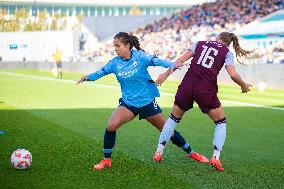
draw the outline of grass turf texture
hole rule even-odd
[[[17,188],[21,186],[28,188],[119,188],[253,188],[282,188],[284,183],[283,137],[284,131],[283,125],[284,117],[284,111],[259,108],[238,106],[224,103],[226,115],[228,119],[227,139],[221,158],[226,171],[220,174],[206,164],[197,163],[185,158],[184,152],[169,143],[165,152],[163,163],[157,164],[152,161],[152,156],[155,151],[159,135],[155,128],[144,121],[135,120],[120,128],[117,133],[117,140],[113,155],[113,166],[109,169],[99,172],[92,172],[93,164],[99,162],[103,155],[103,134],[109,117],[116,106],[120,95],[119,89],[97,87],[88,85],[75,86],[75,82],[66,82],[42,80],[31,78],[0,74],[0,130],[6,131],[7,135],[0,135],[0,188]],[[194,149],[210,158],[212,151],[211,145],[214,129],[214,124],[195,107],[193,110],[186,114],[177,129],[191,144]],[[240,89],[235,86],[226,86],[220,85],[220,99],[252,103],[280,107],[284,107],[284,90],[269,90],[263,93],[255,91],[245,95],[240,93]],[[27,171],[18,171],[10,166],[10,154],[19,147],[25,148],[33,154],[33,165]],[[173,96],[162,96],[158,101],[166,116],[170,113],[173,100]],[[52,77],[51,73],[28,70],[11,70],[16,73]],[[178,82],[167,82],[160,90],[166,92],[175,93]],[[95,83],[117,86],[117,83],[113,77],[105,77]],[[76,80],[83,75],[74,73],[64,73],[64,79]]]

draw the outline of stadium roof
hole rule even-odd
[[[129,5],[131,6],[136,5],[140,5],[147,6],[145,5],[152,6],[189,6],[206,2],[211,2],[216,0],[3,0],[5,1],[0,1],[0,2],[13,3],[42,3],[49,4],[75,4],[96,5],[121,5],[125,6]]]
[[[268,15],[261,19],[250,23],[236,31],[235,33],[244,38],[249,39],[255,39],[271,37],[279,37],[283,38],[284,36],[284,10],[280,10],[278,11]]]

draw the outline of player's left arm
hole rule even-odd
[[[145,52],[141,52],[141,56],[140,57],[146,65],[147,66],[159,66],[167,68],[171,68],[175,66],[175,63],[170,61],[161,59],[157,57],[157,55],[146,54]]]
[[[159,75],[158,79],[156,80],[156,84],[159,85],[161,85],[168,77],[170,75],[177,69],[183,66],[184,62],[185,62],[190,59],[194,55],[193,51],[189,50],[187,50],[182,56],[177,59],[175,64],[174,67],[173,67],[169,69],[165,72],[164,73]]]
[[[174,70],[175,69],[167,69],[169,70],[165,70],[167,71],[159,75],[156,81],[156,84],[159,86],[163,83]]]
[[[181,68],[186,61],[193,57],[194,53],[190,48],[189,50],[188,50],[180,57],[176,60],[174,67],[171,67],[173,68],[168,70],[163,74],[167,75],[167,77],[175,71],[176,69]]]
[[[176,60],[176,67],[182,67],[183,64],[188,60],[193,57],[194,53],[193,51],[189,49],[190,50],[188,50],[180,57]]]
[[[167,60],[160,59],[155,55],[149,55],[143,52],[143,54],[141,54],[141,59],[142,57],[143,61],[146,65],[147,66],[161,66],[167,68],[171,68],[164,73],[159,75],[158,80],[156,82],[157,85],[161,85],[167,78],[168,74],[169,76],[171,71],[172,72],[175,68],[175,63]]]

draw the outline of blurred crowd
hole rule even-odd
[[[137,30],[132,33],[141,39],[141,45],[146,51],[158,54],[160,58],[163,58],[173,60],[191,46],[195,41],[202,40],[213,40],[216,38],[217,34],[223,31],[233,31],[246,24],[260,18],[273,12],[284,8],[284,0],[223,0],[209,3],[205,3],[201,5],[196,5],[187,10],[175,14],[168,18],[164,18]],[[95,50],[87,52],[84,56],[91,61],[95,60],[104,61],[116,55],[113,52],[112,40],[108,41],[104,46]],[[283,52],[283,50],[274,50],[269,49],[266,53],[270,53],[273,59],[279,52]],[[262,57],[261,52],[258,56]]]
[[[284,64],[284,41],[280,42],[273,45],[272,45],[267,48],[259,49],[254,53],[253,58],[254,62],[257,63],[262,64],[269,63],[267,64],[277,63]]]

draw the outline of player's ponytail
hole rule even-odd
[[[230,38],[232,39],[233,43],[233,47],[236,53],[237,61],[242,64],[244,64],[249,60],[250,60],[249,56],[247,56],[253,52],[251,51],[249,51],[242,49],[239,43],[238,37],[233,33],[230,33]],[[244,58],[244,60],[240,60],[239,58]]]
[[[237,61],[241,64],[245,64],[250,60],[249,55],[254,51],[249,51],[242,49],[239,43],[238,37],[233,33],[225,32],[223,32],[219,34],[220,39],[228,46],[233,42],[233,46],[235,53],[236,51],[236,55]]]
[[[145,50],[141,49],[138,37],[135,36],[130,34],[130,41],[133,47],[134,46],[137,50],[141,50],[143,51]]]
[[[125,32],[120,32],[113,38],[117,38],[121,39],[121,40],[125,45],[128,44],[130,45],[130,50],[134,47],[138,50],[143,50],[143,51],[145,50],[141,49],[140,45],[139,40],[136,36],[129,34]]]

